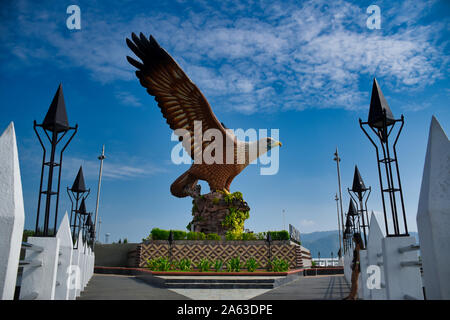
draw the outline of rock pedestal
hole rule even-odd
[[[230,212],[230,208],[233,208],[238,211],[249,211],[250,209],[245,201],[237,199],[232,199],[227,201],[225,194],[220,192],[212,192],[210,193],[193,197],[193,207],[192,211],[193,219],[191,223],[191,230],[198,232],[202,232],[207,234],[212,233],[216,233],[219,235],[224,235],[228,231],[229,227],[223,226],[222,223]]]

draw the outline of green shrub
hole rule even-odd
[[[285,272],[289,270],[289,262],[284,259],[282,259],[274,258],[271,262],[270,264],[272,268],[272,271],[277,272]]]
[[[148,268],[153,271],[168,271],[175,268],[174,267],[173,264],[170,262],[168,258],[164,257],[158,257],[160,258],[149,259],[147,262],[147,268]]]
[[[243,233],[242,236],[242,240],[256,240],[258,239],[256,235],[253,233]]]
[[[242,268],[242,264],[239,256],[238,256],[231,259],[227,262],[227,271],[230,272],[240,272],[241,268]]]
[[[153,228],[151,231],[152,240],[168,240],[169,235],[169,231],[160,229],[158,228]]]
[[[245,265],[248,271],[250,272],[254,272],[259,266],[259,265],[255,258],[251,257],[251,258],[247,260]]]
[[[221,238],[218,234],[214,233],[209,233],[211,234],[207,234],[206,237],[207,240],[213,240],[220,241],[221,239]]]
[[[269,232],[271,235],[272,240],[289,240],[289,235],[288,231],[284,230],[280,231],[269,231]],[[268,239],[267,238],[267,233],[265,233],[266,238],[264,240]]]
[[[184,240],[186,237],[187,233],[185,231],[177,230],[172,230],[173,232],[174,240]]]
[[[177,265],[179,270],[184,271],[191,271],[192,267],[192,261],[189,259],[181,259],[178,263]]]
[[[214,268],[216,272],[220,272],[222,270],[223,266],[223,261],[220,259],[219,259],[215,261],[214,264]]]
[[[168,240],[170,232],[170,230],[165,230],[157,228],[153,228],[151,231],[151,236],[153,240]],[[173,234],[174,240],[184,240],[186,237],[186,233],[185,231],[177,230],[172,230]]]
[[[187,239],[190,240],[204,240],[206,239],[206,235],[204,233],[200,232],[188,232],[187,235]]]
[[[225,239],[229,241],[236,240],[242,240],[242,234],[231,232],[233,231],[227,231],[225,235]]]
[[[202,272],[206,272],[210,270],[212,263],[212,262],[207,259],[201,259],[197,265],[197,268]]]

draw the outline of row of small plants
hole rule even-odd
[[[179,230],[172,230],[174,238],[174,240],[213,240],[220,241],[221,237],[215,233],[206,234],[201,232],[187,232]],[[234,234],[235,233],[228,232],[225,237],[226,240],[267,240],[267,232]],[[157,228],[153,228],[149,236],[142,241],[151,240],[168,240],[169,236],[170,230],[165,230]],[[289,240],[289,233],[285,230],[281,231],[269,231],[271,235],[272,240]]]
[[[252,257],[248,259],[245,263],[242,262],[239,256],[232,258],[225,263],[223,260],[219,259],[212,261],[206,258],[202,259],[196,263],[194,263],[189,259],[184,258],[178,261],[170,261],[168,257],[161,257],[147,260],[147,268],[153,271],[180,271],[187,272],[191,271],[195,268],[201,272],[211,272],[209,271],[222,272],[225,270],[228,272],[239,272],[244,268],[249,272],[255,272],[260,266],[256,259]],[[275,258],[268,262],[267,270],[275,272],[285,272],[289,270],[289,263],[283,259]]]

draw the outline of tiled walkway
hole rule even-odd
[[[109,275],[95,274],[84,291],[79,299],[84,300],[106,300],[110,299],[123,300],[156,300],[199,299],[230,300],[253,299],[276,300],[339,300],[344,298],[349,292],[349,287],[344,279],[343,275],[310,277],[301,277],[297,280],[271,290],[261,289],[221,289],[217,290],[207,289],[164,289],[153,286],[132,276]]]

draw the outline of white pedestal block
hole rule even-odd
[[[367,286],[367,282],[368,276],[367,272],[368,262],[367,250],[360,250],[359,255],[360,253],[360,269],[361,267],[360,279],[358,289],[359,287],[358,297],[365,300],[371,300],[370,290]]]
[[[372,213],[370,222],[369,231],[368,241],[367,246],[367,252],[368,266],[375,266],[379,268],[379,276],[379,280],[380,286],[370,289],[370,296],[372,300],[386,300],[385,280],[384,273],[383,259],[382,252],[382,240],[384,237],[377,220],[374,214]]]
[[[435,117],[433,116],[430,128],[428,144],[422,180],[417,216],[417,222],[423,266],[425,294],[427,299],[450,299],[450,143],[446,134]]]
[[[26,253],[25,260],[32,262],[32,265],[24,266],[23,270],[20,294],[20,299],[29,299],[31,298],[39,300],[54,300],[55,296],[56,279],[58,266],[59,244],[60,243],[58,238],[42,237],[28,237],[28,243],[44,248],[42,252],[27,250]],[[41,266],[36,266],[35,262],[41,262]]]
[[[80,259],[80,250],[75,248],[72,252],[72,265],[70,278],[69,293],[69,300],[74,300],[79,296],[81,285],[81,278],[79,265]]]
[[[67,211],[64,217],[58,230],[56,237],[60,239],[60,249],[59,262],[57,276],[57,281],[55,293],[55,300],[68,300],[69,296],[70,278],[72,270],[71,266],[72,264],[72,257],[73,245],[68,215]]]
[[[385,279],[386,281],[386,291],[388,300],[423,299],[422,283],[419,266],[402,266],[402,263],[407,263],[418,262],[418,255],[417,251],[407,251],[401,254],[398,249],[413,245],[417,242],[414,237],[387,237],[382,240],[383,259]]]
[[[0,137],[0,300],[12,300],[14,297],[22,239],[24,224],[24,210],[20,172],[15,132],[13,123],[12,122]]]

